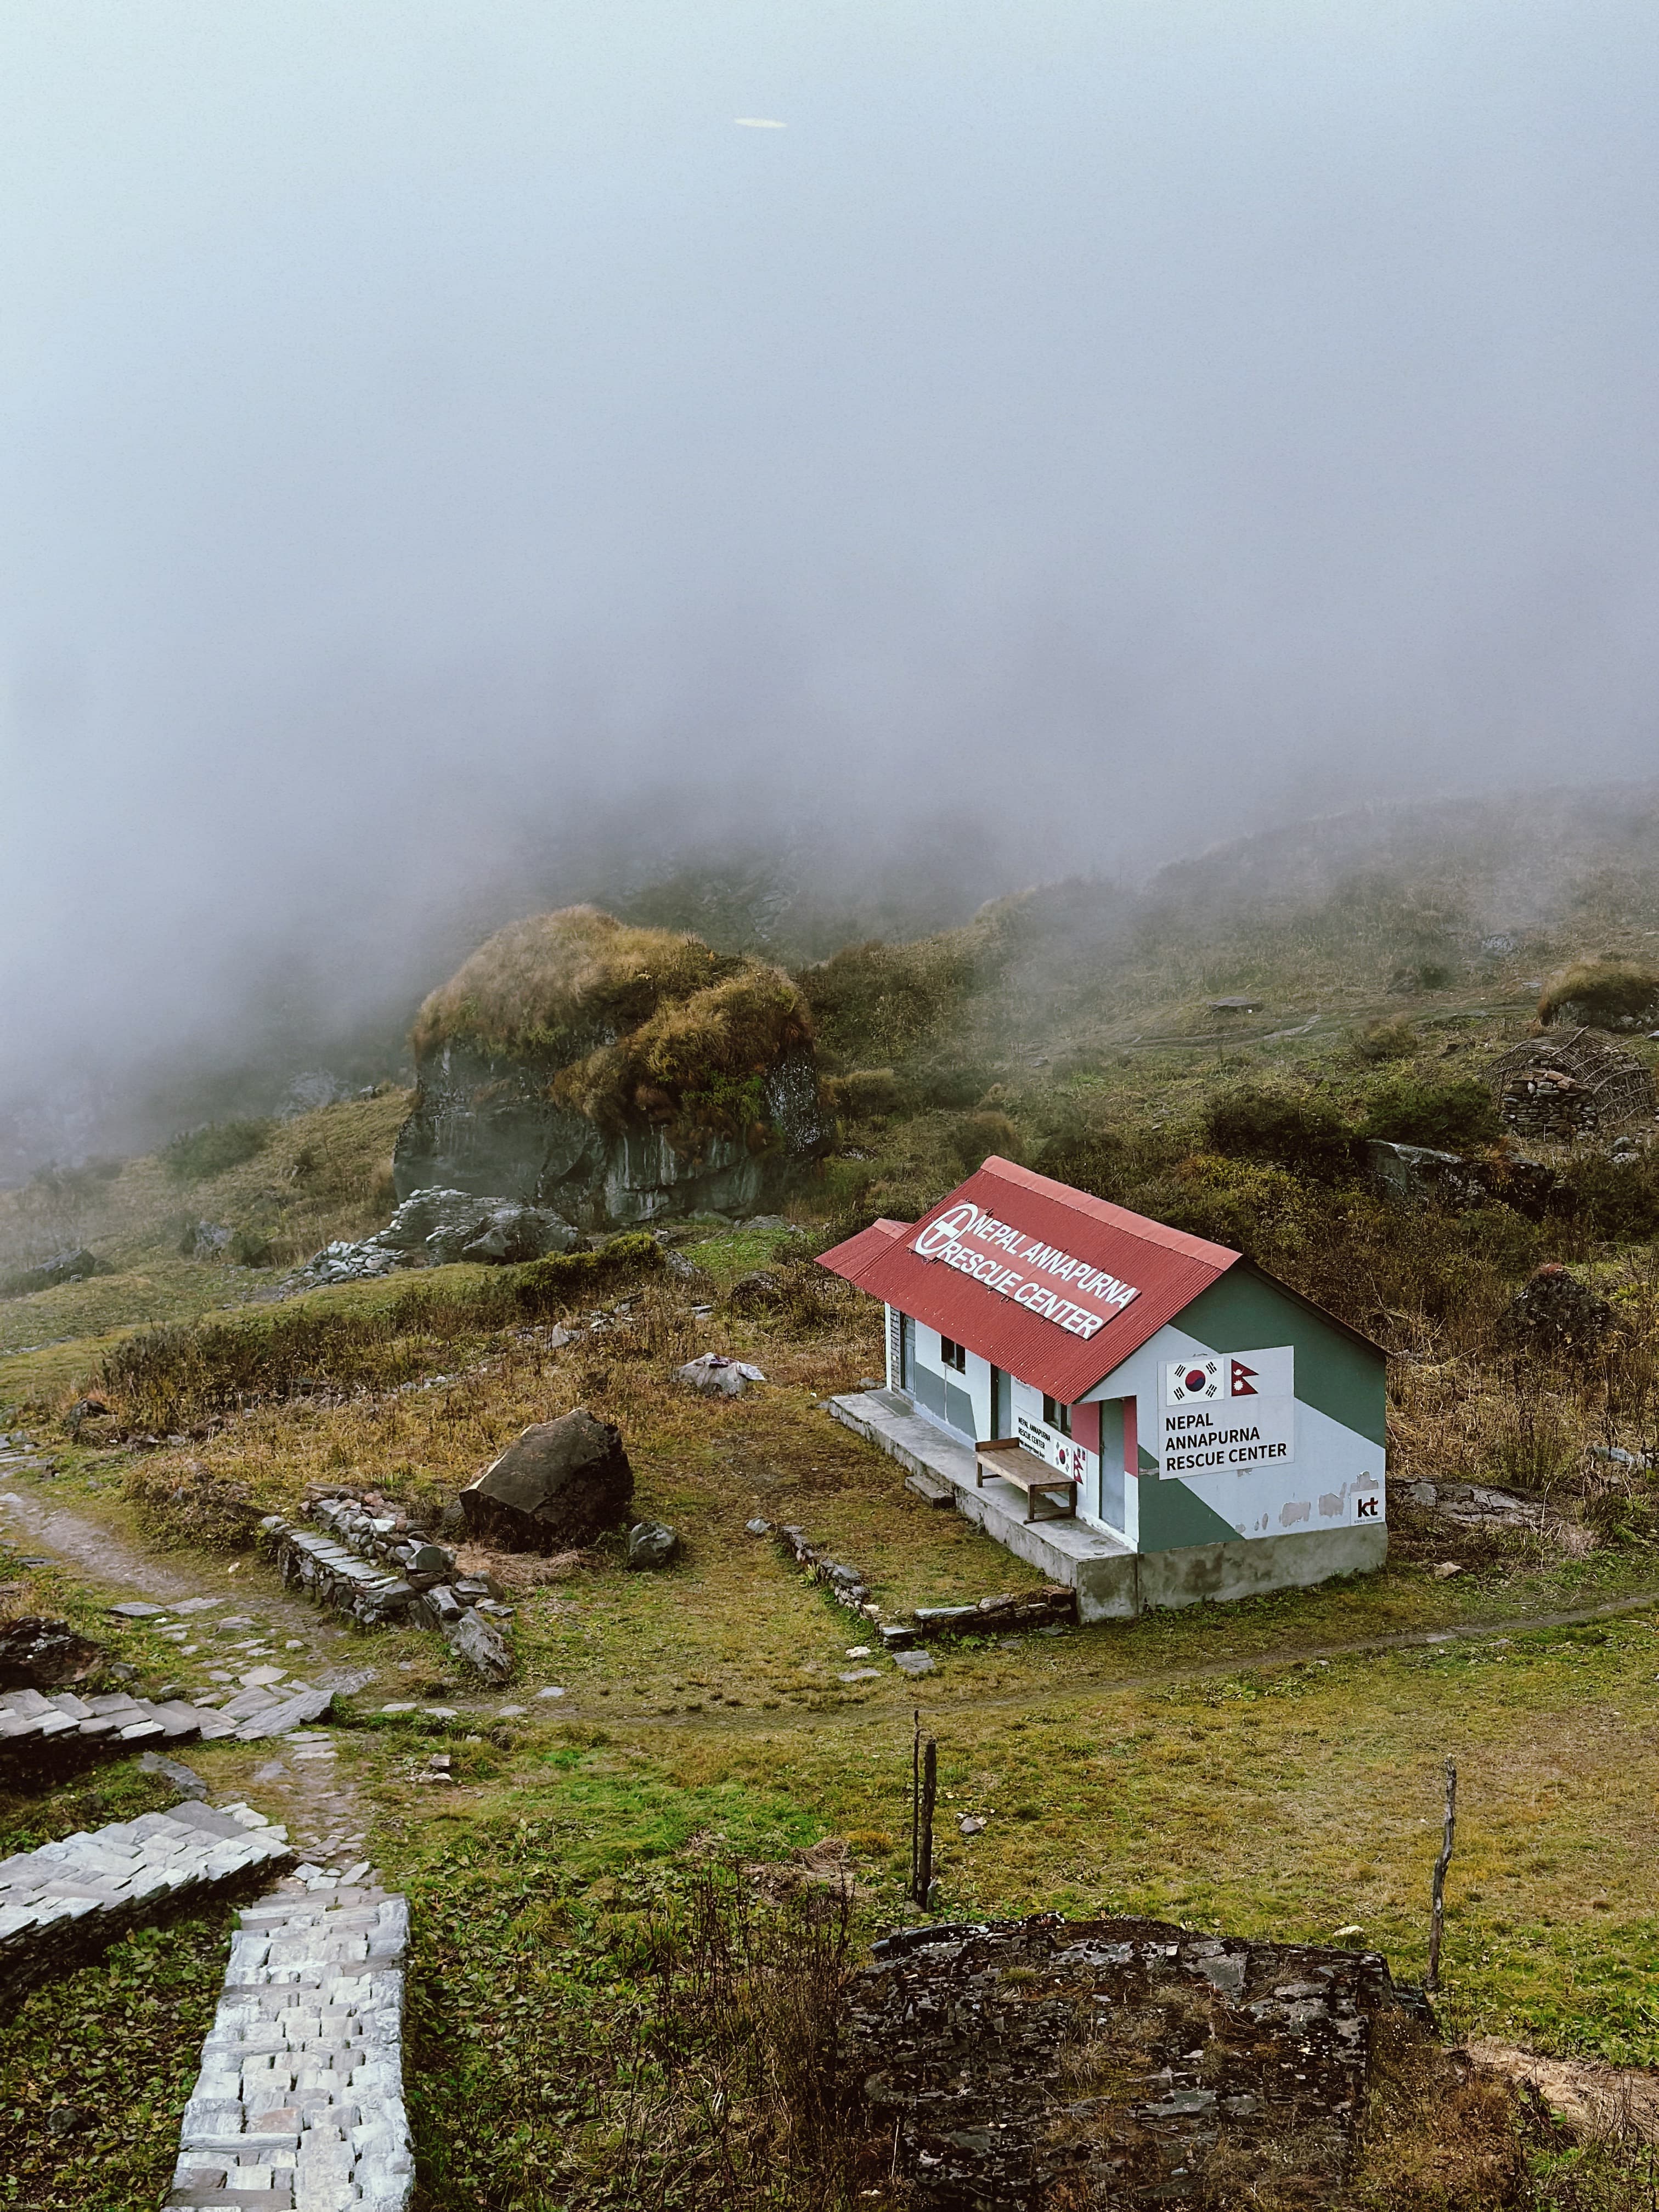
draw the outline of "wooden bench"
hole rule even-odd
[[[982,1487],[987,1475],[1012,1483],[1026,1495],[1025,1522],[1076,1516],[1078,1481],[1072,1475],[1055,1469],[1013,1438],[999,1438],[975,1442],[976,1487]],[[1036,1510],[1040,1498],[1048,1500],[1051,1510],[1041,1513]]]

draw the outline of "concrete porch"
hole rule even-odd
[[[1132,1617],[1138,1610],[1138,1554],[1083,1521],[1052,1518],[1027,1522],[1025,1498],[1012,1484],[993,1479],[976,1487],[975,1450],[946,1434],[896,1392],[884,1389],[830,1399],[830,1415],[915,1474],[946,1482],[955,1495],[956,1509],[999,1543],[1057,1584],[1077,1589],[1079,1618],[1085,1621]]]
[[[1237,1598],[1275,1589],[1309,1587],[1337,1576],[1376,1571],[1387,1560],[1387,1526],[1346,1527],[1138,1553],[1081,1520],[1025,1521],[1025,1499],[1012,1484],[994,1479],[976,1488],[975,1449],[948,1435],[897,1392],[882,1389],[830,1399],[830,1416],[933,1487],[942,1483],[954,1494],[955,1508],[999,1543],[1057,1584],[1076,1589],[1081,1621],[1132,1618],[1144,1610]]]

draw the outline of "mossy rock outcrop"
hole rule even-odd
[[[623,924],[591,908],[574,908],[515,922],[490,938],[422,1008],[415,1029],[417,1101],[398,1140],[393,1171],[399,1198],[431,1184],[532,1201],[590,1228],[704,1211],[748,1214],[776,1201],[791,1174],[827,1146],[831,1132],[821,1103],[810,1010],[784,972],[752,958],[720,956],[696,937]]]

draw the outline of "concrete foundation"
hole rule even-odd
[[[950,1484],[958,1510],[1052,1582],[1076,1589],[1081,1621],[1129,1618],[1146,1610],[1238,1598],[1276,1589],[1307,1587],[1339,1576],[1378,1570],[1386,1561],[1389,1535],[1385,1526],[1304,1532],[1139,1553],[1081,1519],[1025,1522],[1025,1499],[1012,1484],[993,1479],[977,1488],[974,1447],[948,1436],[900,1393],[884,1389],[831,1399],[831,1416],[913,1473]]]

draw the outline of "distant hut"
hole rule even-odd
[[[1655,1115],[1655,1092],[1651,1076],[1643,1063],[1596,1030],[1580,1026],[1528,1039],[1499,1056],[1487,1071],[1504,1122],[1525,1140],[1565,1142],[1606,1134],[1626,1122]]]

